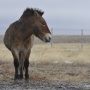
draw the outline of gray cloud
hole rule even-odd
[[[25,8],[30,7],[39,8],[45,11],[45,13],[43,17],[45,18],[47,22],[49,27],[51,28],[66,29],[71,29],[69,28],[76,29],[90,29],[90,24],[89,26],[90,20],[90,0],[43,0],[45,1],[39,0],[25,0],[27,1],[19,0],[0,0],[0,27],[6,29],[9,25],[11,23],[17,20],[21,15],[25,9]],[[0,32],[0,34],[2,34],[6,31],[4,29],[3,32],[1,28]],[[55,32],[56,33],[58,33],[57,29]]]

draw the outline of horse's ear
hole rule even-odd
[[[35,11],[34,10],[34,15],[37,17],[39,17],[38,13]]]
[[[43,10],[42,12],[40,12],[41,17],[44,13]]]

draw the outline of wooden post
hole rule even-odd
[[[83,28],[81,31],[81,50],[83,50]]]

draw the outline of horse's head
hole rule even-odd
[[[42,16],[44,12],[42,12],[38,10],[34,10],[34,20],[35,18],[33,26],[33,31],[34,35],[38,37],[40,39],[45,42],[50,42],[51,38],[51,33],[45,20]]]

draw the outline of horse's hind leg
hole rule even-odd
[[[16,53],[13,49],[12,53],[14,60],[15,73],[15,77],[14,75],[15,79],[17,79],[19,78],[18,70],[19,66],[18,57],[17,51]]]
[[[19,78],[18,71],[19,63],[17,59],[14,59],[14,63],[15,71],[15,77],[14,75],[15,79],[17,79]]]

